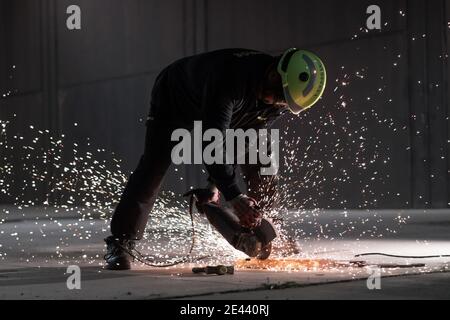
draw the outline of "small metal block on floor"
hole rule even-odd
[[[202,273],[211,274],[221,275],[230,274],[230,275],[234,274],[234,266],[230,266],[219,265],[215,266],[199,267],[194,267],[191,271],[196,274]]]

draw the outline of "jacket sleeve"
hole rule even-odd
[[[212,129],[216,129],[220,131],[225,140],[226,134],[226,130],[230,128],[231,120],[233,113],[234,105],[232,97],[232,93],[230,89],[226,90],[224,86],[220,82],[208,81],[209,85],[205,89],[203,104],[204,115],[203,120],[203,130]],[[214,183],[224,196],[227,201],[231,200],[242,193],[237,183],[235,172],[235,166],[226,163],[224,159],[223,164],[205,164],[207,170],[210,176],[209,180]],[[222,142],[223,154],[226,155],[225,141]],[[203,149],[209,142],[204,142]],[[230,87],[230,83],[228,83],[228,88]]]

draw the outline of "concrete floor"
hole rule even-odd
[[[367,262],[370,266],[360,268],[338,265],[331,267],[284,266],[270,270],[250,270],[242,267],[233,275],[219,276],[193,275],[190,270],[193,264],[170,268],[151,268],[136,264],[133,271],[114,272],[101,269],[104,246],[102,240],[108,233],[108,223],[100,219],[85,220],[76,218],[73,213],[61,213],[47,212],[45,219],[40,208],[17,211],[10,209],[0,225],[0,299],[203,299],[420,299],[450,299],[450,258],[416,259],[403,259],[374,256],[356,258]],[[450,210],[412,211],[385,210],[381,211],[352,211],[346,212],[330,211],[307,215],[301,223],[305,237],[297,240],[302,252],[289,259],[312,259],[319,262],[323,259],[344,263],[355,259],[353,254],[365,252],[380,252],[415,255],[450,254]],[[69,290],[66,285],[67,277],[66,270],[69,265],[81,266],[81,290]],[[377,228],[390,230],[380,238],[365,234],[364,221],[377,216]],[[381,289],[368,290],[367,279],[376,270],[380,270],[382,277],[380,281]],[[217,243],[216,250],[213,245],[210,253],[224,256],[233,250]],[[419,263],[425,266],[376,269],[378,264],[394,264],[409,265]],[[343,232],[339,227],[350,223],[349,217],[363,222],[348,232]],[[408,217],[406,223],[397,224],[399,217]],[[322,237],[314,237],[317,227],[322,230]],[[225,261],[229,263],[243,256],[237,255]],[[162,240],[161,247],[169,246],[170,240]],[[295,224],[290,224],[290,228],[296,228]]]

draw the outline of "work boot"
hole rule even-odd
[[[131,262],[133,258],[129,253],[135,248],[135,242],[131,240],[125,239],[120,239],[110,236],[105,239],[107,246],[107,252],[104,258],[106,260],[106,264],[105,268],[111,270],[127,270],[131,269]]]

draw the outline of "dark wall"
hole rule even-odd
[[[294,46],[315,50],[327,64],[329,82],[324,97],[314,109],[298,117],[286,116],[275,125],[283,130],[284,145],[300,137],[293,159],[288,160],[282,168],[287,188],[296,200],[293,204],[308,207],[448,207],[450,202],[449,113],[447,46],[449,37],[450,3],[443,0],[428,1],[420,0],[376,1],[382,12],[382,31],[365,31],[366,9],[373,2],[364,0],[340,1],[258,0],[228,1],[184,0],[169,1],[147,0],[0,0],[0,119],[14,119],[9,130],[27,135],[29,125],[47,129],[56,134],[65,133],[70,142],[78,142],[90,138],[92,143],[113,152],[122,160],[124,171],[133,170],[142,150],[144,126],[152,84],[156,75],[165,65],[183,56],[226,47],[242,47],[260,49],[276,55],[286,48]],[[183,167],[168,176],[165,188],[180,192],[205,180],[200,168]],[[82,30],[66,29],[66,8],[73,4],[80,5],[82,12]],[[50,176],[54,170],[52,164],[47,164]],[[20,160],[20,151],[14,157]]]

